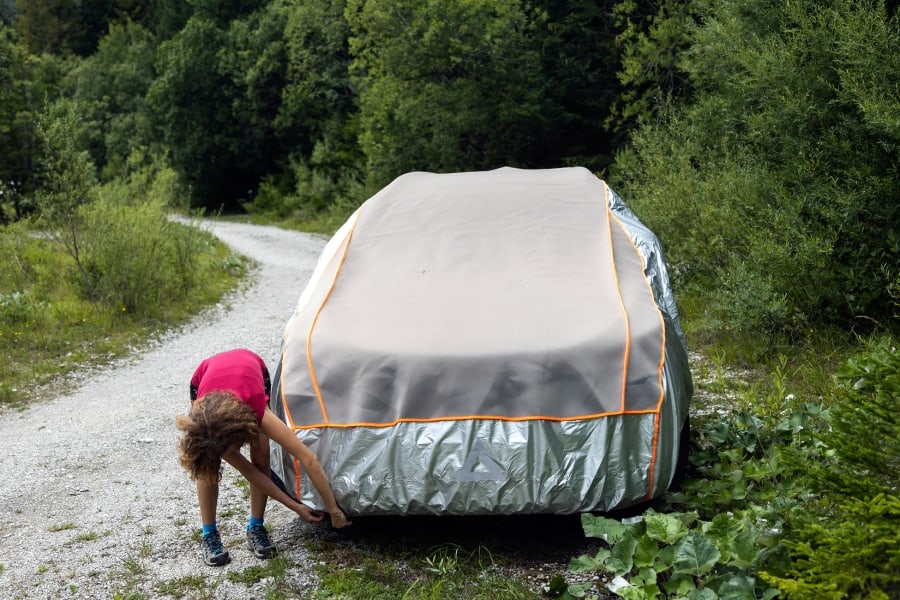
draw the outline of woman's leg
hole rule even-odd
[[[272,543],[263,524],[263,517],[268,496],[261,488],[250,483],[250,500],[251,516],[248,524],[247,533],[248,545],[251,551],[257,558],[264,559],[277,555],[276,547]],[[256,441],[250,447],[250,457],[253,465],[268,477],[270,476],[270,460],[269,437],[260,431]]]
[[[250,458],[253,465],[255,466],[267,476],[270,476],[270,453],[269,438],[264,433],[260,432],[255,443],[250,445]],[[251,517],[258,519],[263,518],[268,498],[267,494],[251,484],[250,487],[250,509]]]
[[[221,542],[221,538],[216,526],[217,501],[219,489],[218,482],[214,480],[201,480],[197,479],[196,485],[203,529],[201,545],[204,561],[210,566],[221,566],[230,562],[230,555]]]
[[[217,502],[219,490],[218,482],[214,480],[203,480],[197,479],[196,486],[202,523],[209,525],[215,523],[216,519]]]

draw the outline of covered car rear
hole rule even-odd
[[[339,504],[349,515],[476,515],[608,511],[645,501],[664,492],[675,477],[692,388],[683,337],[659,241],[602,181],[583,168],[532,170],[504,168],[493,171],[445,174],[417,172],[401,176],[363,204],[330,240],[285,329],[282,354],[273,385],[272,408],[318,457],[330,479]],[[296,497],[314,508],[324,505],[295,460],[275,446],[272,466]]]

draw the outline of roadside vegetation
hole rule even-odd
[[[896,1],[642,0],[501,0],[432,2],[356,0],[159,1],[151,3],[0,0],[0,407],[22,407],[63,374],[120,356],[221,298],[245,275],[249,266],[191,223],[191,215],[222,211],[259,221],[330,233],[367,197],[402,172],[582,165],[603,176],[663,242],[690,347],[696,388],[690,469],[681,489],[635,515],[585,515],[578,532],[597,544],[541,590],[502,570],[507,553],[477,540],[447,538],[421,546],[320,543],[319,597],[496,598],[537,597],[883,599],[900,597],[898,401],[900,397],[900,20]],[[308,567],[273,562],[266,571],[241,575],[270,581],[267,597],[293,597],[283,570]],[[202,581],[161,583],[157,593],[182,598]],[[141,552],[123,566],[128,578],[140,578]]]
[[[34,198],[40,209],[31,217],[3,226],[0,238],[0,379],[0,406],[21,407],[50,393],[48,385],[65,383],[64,376],[75,370],[99,366],[135,350],[153,336],[183,322],[233,289],[248,269],[244,261],[189,219],[173,220],[170,213],[182,197],[171,169],[145,167],[127,176],[102,184],[95,182],[88,156],[74,145],[71,129],[75,118],[70,112],[49,116],[39,129],[49,167],[45,185]]]

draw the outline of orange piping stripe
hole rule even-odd
[[[658,384],[660,391],[656,408],[652,411],[647,412],[655,412],[656,414],[650,464],[649,485],[647,499],[652,498],[655,475],[655,468],[658,456],[659,426],[660,417],[665,394],[663,382],[665,358],[666,330],[661,310],[657,306],[657,314],[660,324],[661,338],[660,359],[658,369]],[[646,272],[646,265],[643,256],[634,243],[630,236],[626,236],[640,259]],[[655,299],[649,282],[645,277],[645,282],[650,298]],[[624,226],[616,219],[618,226],[625,232]]]
[[[367,422],[360,422],[339,424],[335,423],[322,423],[298,426],[297,429],[311,429],[323,427],[340,428],[363,427],[381,428],[390,427],[403,423],[423,423],[444,422],[468,420],[489,420],[509,422],[543,421],[558,422],[565,422],[591,419],[622,415],[655,414],[659,412],[655,409],[640,409],[642,410],[618,411],[613,411],[588,415],[582,415],[570,417],[553,417],[541,416],[519,417],[510,417],[475,415],[447,417],[421,418],[401,418],[388,422],[381,423]]]
[[[611,257],[613,278],[615,283],[617,296],[619,301],[619,305],[624,317],[626,332],[626,341],[623,364],[622,386],[621,397],[621,412],[626,413],[626,398],[628,367],[630,360],[631,335],[629,317],[622,297],[621,288],[615,262],[615,253],[613,241],[612,226],[613,219],[609,205],[609,188],[605,182],[601,181],[604,187],[606,213],[607,217],[610,249]]]
[[[654,422],[654,432],[648,482],[648,492],[646,498],[647,500],[652,499],[655,481],[655,466],[657,455],[658,440],[659,432],[660,414],[657,410]]]
[[[321,312],[331,295],[335,287],[337,279],[348,254],[349,249],[355,229],[356,221],[350,230],[346,240],[343,253],[328,291],[323,299],[314,316],[307,335],[306,346],[307,362],[313,387],[326,425],[329,423],[327,412],[318,382],[312,360],[311,349],[311,338]],[[358,223],[359,213],[357,213],[357,221]]]
[[[658,311],[660,321],[662,336],[662,346],[658,374],[659,372],[659,379],[660,395],[657,403],[655,425],[651,458],[650,469],[649,487],[647,499],[652,498],[655,480],[655,468],[658,456],[659,427],[664,396],[663,373],[665,361],[665,353],[666,331],[661,312],[662,311]]]

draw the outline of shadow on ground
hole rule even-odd
[[[330,529],[331,535],[353,544],[386,548],[395,547],[416,554],[427,554],[435,548],[446,546],[456,546],[469,551],[486,547],[492,554],[533,563],[553,563],[565,565],[570,559],[583,554],[595,554],[602,544],[601,540],[585,537],[580,514],[567,515],[457,516],[407,516],[355,517],[351,527],[345,530]],[[642,513],[641,506],[629,510],[603,514],[618,519]]]

